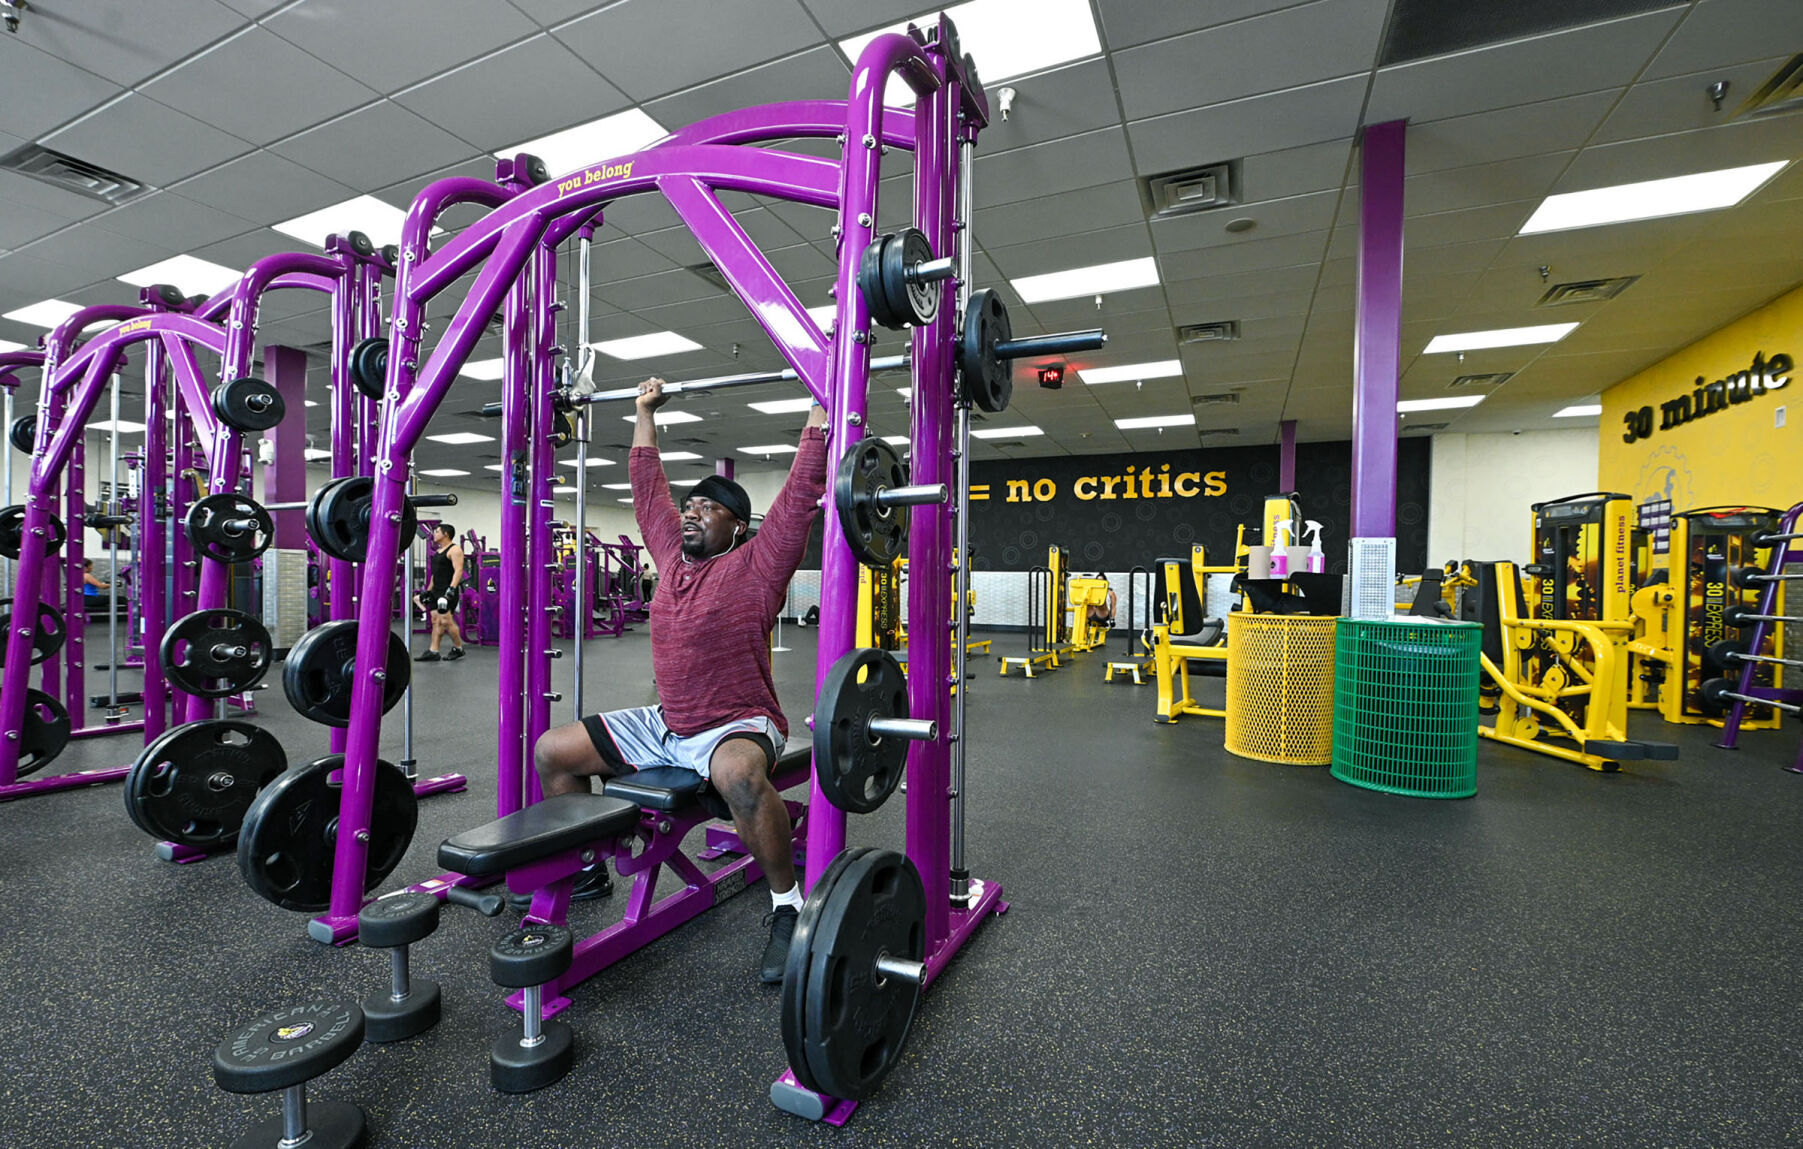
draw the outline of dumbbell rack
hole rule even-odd
[[[1795,545],[1803,536],[1797,529],[1803,518],[1803,501],[1791,507],[1781,518],[1777,533],[1761,536],[1756,542],[1770,546],[1770,557],[1766,570],[1753,578],[1763,584],[1758,609],[1747,640],[1746,651],[1760,651],[1773,626],[1782,625],[1778,612],[1781,585],[1788,581],[1803,581],[1803,573],[1785,574],[1786,564],[1803,563],[1803,547]],[[1732,700],[1716,748],[1737,749],[1738,735],[1750,705],[1765,705],[1795,716],[1803,716],[1803,687],[1756,686],[1753,679],[1761,662],[1803,671],[1803,659],[1747,654],[1734,659],[1741,664],[1736,690],[1721,695]],[[1794,761],[1786,770],[1803,774],[1803,743]]]

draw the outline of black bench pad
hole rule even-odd
[[[604,794],[633,802],[642,807],[668,812],[683,811],[706,799],[716,799],[707,803],[711,812],[720,817],[728,816],[723,803],[718,802],[709,784],[696,773],[681,767],[652,767],[607,780],[603,787]],[[808,768],[811,752],[811,740],[804,739],[798,747],[792,748],[780,755],[772,772],[774,776]]]
[[[551,797],[493,822],[468,830],[443,842],[438,850],[438,865],[474,877],[498,875],[567,850],[628,833],[638,825],[639,809],[634,803],[618,798],[592,794],[570,794]]]

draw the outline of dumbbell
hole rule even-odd
[[[570,969],[573,956],[573,935],[560,926],[535,924],[518,928],[495,943],[490,952],[491,980],[506,989],[524,989],[523,1036],[502,1035],[491,1048],[491,1084],[504,1093],[526,1093],[551,1085],[567,1074],[573,1062],[573,1032],[560,1021],[542,1021],[543,985]]]
[[[363,907],[358,916],[358,938],[366,947],[391,949],[392,973],[390,990],[372,992],[361,1005],[366,1020],[365,1039],[375,1044],[404,1040],[433,1027],[441,1017],[441,990],[437,982],[411,978],[409,946],[433,933],[439,924],[440,902],[433,894],[421,891],[408,891],[378,899]],[[446,900],[469,906],[488,917],[498,915],[504,904],[498,895],[481,895],[457,886],[446,891]]]
[[[367,1143],[367,1116],[358,1105],[341,1102],[306,1103],[305,1083],[346,1060],[363,1042],[365,1023],[362,1011],[354,1004],[313,1000],[271,1011],[234,1030],[214,1051],[212,1061],[216,1084],[230,1092],[249,1095],[283,1090],[283,1115],[257,1124],[231,1143],[233,1149],[279,1149],[305,1144],[311,1149],[355,1149]]]

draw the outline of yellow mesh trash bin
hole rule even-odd
[[[1332,763],[1336,617],[1239,613],[1234,615],[1226,660],[1225,748],[1237,756],[1279,764],[1324,765]]]

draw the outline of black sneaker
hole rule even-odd
[[[444,661],[451,661],[463,658],[466,653],[462,647],[454,647],[453,650],[443,655]]]
[[[770,929],[770,935],[763,956],[760,972],[760,980],[764,985],[779,984],[783,981],[791,940],[799,914],[795,907],[784,905],[777,907],[763,919]]]
[[[428,649],[415,658],[415,662],[427,662],[440,661],[441,657],[439,653]]]

